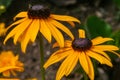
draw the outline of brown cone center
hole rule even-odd
[[[85,51],[91,48],[92,44],[91,40],[90,40],[87,38],[77,38],[79,39],[74,39],[72,43],[72,46],[74,50],[83,51]]]
[[[31,6],[28,11],[28,17],[31,19],[47,19],[50,15],[50,10],[46,7],[45,7],[42,5],[33,5],[35,6]]]

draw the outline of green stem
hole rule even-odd
[[[41,74],[41,78],[42,76],[41,80],[45,80],[45,69],[43,68],[44,62],[44,52],[43,43],[43,39],[41,35],[41,33],[39,33],[39,40],[40,52],[40,64]]]
[[[86,73],[84,72],[83,74],[84,80],[88,80],[88,77]]]

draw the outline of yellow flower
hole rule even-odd
[[[44,7],[41,5],[35,5],[29,8],[28,12],[21,12],[14,17],[14,20],[16,20],[16,18],[23,18],[15,22],[8,27],[8,29],[14,26],[14,25],[18,25],[16,27],[12,29],[5,39],[4,41],[4,45],[5,43],[10,37],[14,37],[14,44],[16,44],[16,42],[20,40],[21,44],[22,51],[25,52],[26,48],[26,47],[29,42],[30,41],[34,42],[39,31],[40,31],[45,38],[50,42],[51,42],[52,35],[54,37],[61,47],[64,47],[64,39],[62,34],[58,29],[62,30],[63,31],[68,34],[72,39],[73,37],[73,36],[69,29],[65,26],[56,20],[62,21],[66,21],[73,26],[74,26],[74,23],[72,22],[76,22],[80,23],[80,21],[79,20],[75,18],[70,16],[60,15],[51,14],[49,9],[45,7]]]
[[[15,56],[12,51],[3,51],[2,53],[1,51],[0,58],[0,73],[4,74],[2,75],[8,77],[10,76],[10,71],[15,77],[16,75],[15,71],[23,72],[21,71],[25,70],[23,68],[23,63],[18,60],[19,56],[17,55]]]
[[[5,23],[0,23],[0,36],[4,36],[6,34]]]
[[[115,52],[115,50],[119,50],[119,48],[113,45],[105,45],[101,43],[103,43],[107,41],[109,41],[113,39],[109,38],[98,37],[91,40],[85,37],[85,33],[83,29],[79,30],[79,38],[75,38],[73,41],[67,40],[65,42],[65,47],[63,48],[61,48],[57,51],[51,55],[51,56],[47,61],[44,66],[45,69],[49,66],[55,63],[64,59],[64,60],[59,69],[56,76],[56,80],[61,80],[61,79],[64,75],[67,76],[69,75],[74,68],[78,61],[81,65],[83,69],[86,73],[89,76],[90,80],[94,80],[94,70],[93,65],[91,59],[92,58],[96,59],[96,60],[102,64],[105,64],[111,67],[113,66],[111,62],[111,59],[110,58],[104,51],[112,52],[113,53],[120,57],[120,55]],[[56,43],[52,46],[54,47],[58,47],[58,44]]]
[[[0,78],[0,80],[19,80],[21,79],[15,78]]]
[[[0,78],[0,80],[20,80],[22,79],[16,78]],[[29,79],[25,79],[28,80],[37,80],[37,78],[31,78]]]

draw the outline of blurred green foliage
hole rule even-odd
[[[112,33],[112,27],[107,23],[103,20],[99,18],[96,16],[89,16],[87,19],[86,24],[86,28],[90,36],[90,38],[93,38],[98,36],[109,37]]]
[[[119,9],[120,7],[120,0],[113,0],[113,1],[116,5]]]
[[[111,43],[119,47],[120,47],[120,30],[117,31],[114,31],[112,35],[111,36],[114,40],[115,41]]]
[[[7,8],[8,8],[12,1],[13,0],[0,0],[0,15],[4,12],[5,12]]]

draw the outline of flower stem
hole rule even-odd
[[[39,40],[40,52],[40,64],[41,74],[41,78],[42,76],[41,80],[45,80],[45,69],[43,68],[44,62],[44,52],[43,43],[43,39],[41,35],[41,33],[39,33]]]
[[[84,80],[88,80],[88,77],[86,73],[84,72],[83,74]]]

